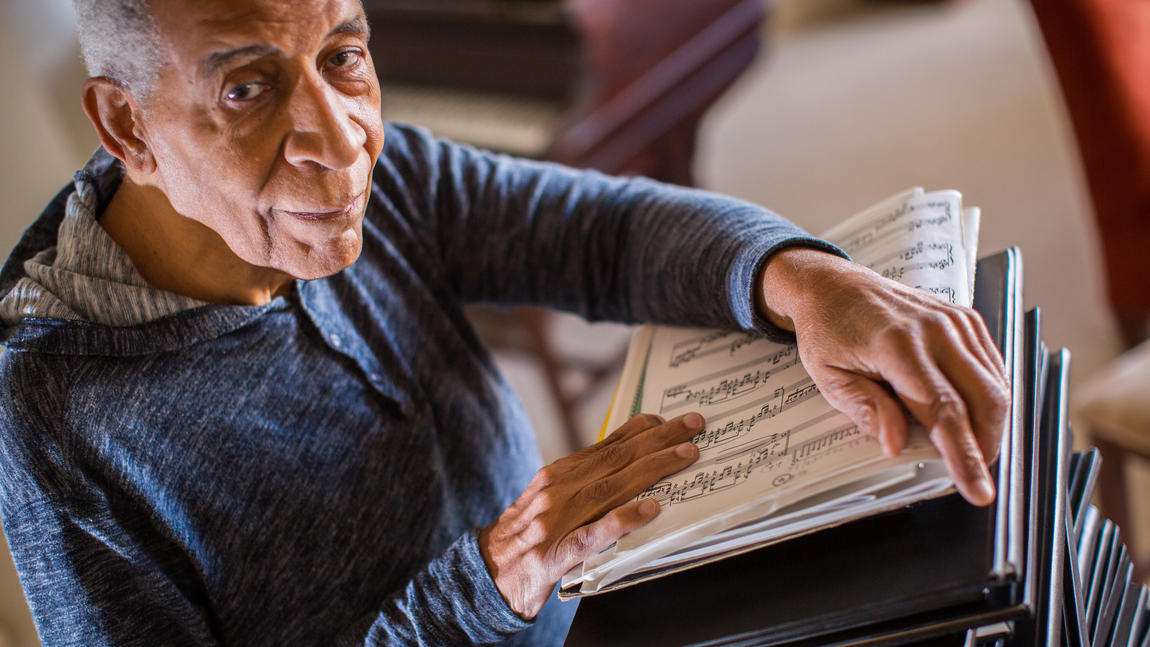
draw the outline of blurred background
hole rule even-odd
[[[494,18],[474,10],[438,15],[428,7],[467,4],[421,0],[366,1],[375,31],[373,50],[382,76],[385,118],[419,122],[440,134],[500,150],[696,185],[762,204],[816,233],[892,193],[916,185],[931,189],[957,189],[983,212],[980,254],[1017,244],[1024,254],[1027,304],[1043,308],[1046,343],[1071,349],[1075,385],[1089,382],[1128,345],[1107,298],[1099,231],[1069,113],[1030,3],[1014,0],[907,2],[871,0],[779,0],[775,2],[614,0],[518,1]],[[0,220],[0,247],[11,250],[22,231],[97,146],[77,101],[82,78],[69,0],[3,0],[0,11],[0,88],[0,188],[8,206]],[[529,409],[545,456],[552,460],[596,439],[630,329],[551,313],[475,311],[473,317]],[[37,645],[5,545],[0,563],[0,647]],[[1131,530],[1142,553],[1150,546],[1148,509],[1136,505]],[[1131,465],[1131,492],[1150,492],[1146,464]],[[656,5],[673,6],[644,19],[619,9]],[[443,53],[463,54],[470,66],[443,64]],[[557,25],[576,16],[581,30]]]

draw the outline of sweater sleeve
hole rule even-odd
[[[375,179],[401,210],[427,224],[433,252],[461,299],[507,305],[532,304],[568,310],[593,320],[639,321],[758,330],[778,334],[754,309],[754,280],[763,264],[775,253],[790,246],[812,247],[843,256],[842,251],[761,207],[718,194],[664,184],[641,178],[621,178],[489,153],[435,139],[416,129],[394,126],[388,129],[388,144]]]
[[[4,520],[4,531],[42,643],[46,647],[114,646],[121,647],[162,645],[199,646],[230,644],[213,615],[211,601],[201,579],[203,574],[182,556],[174,543],[142,533],[138,522],[119,518],[95,502],[50,502],[41,500],[26,505]],[[487,644],[501,641],[531,625],[511,611],[497,590],[479,551],[475,530],[459,538],[411,579],[403,588],[381,602],[380,608],[348,627],[333,645]]]
[[[509,608],[494,584],[479,550],[476,531],[472,530],[459,539],[411,580],[403,589],[386,600],[380,613],[372,617],[365,638],[356,630],[344,645],[443,645],[488,644],[502,641],[528,627],[531,623],[522,619]]]

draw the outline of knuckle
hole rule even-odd
[[[1004,415],[1010,410],[1012,402],[1011,392],[1009,386],[1005,383],[1001,383],[993,386],[990,398],[990,403],[997,413]]]
[[[546,487],[555,482],[557,469],[552,465],[548,465],[538,470],[533,478],[534,484],[539,487]]]
[[[614,485],[610,479],[600,479],[590,484],[584,488],[583,493],[584,498],[589,501],[595,503],[601,502],[610,498],[614,491]]]
[[[878,336],[877,341],[884,350],[889,353],[906,354],[916,346],[917,334],[912,327],[904,323],[897,323],[886,327]]]
[[[597,458],[600,463],[611,468],[618,468],[628,463],[632,452],[625,442],[604,446],[599,452]]]
[[[976,330],[985,330],[986,327],[985,322],[981,314],[972,307],[960,306],[959,310],[966,322],[967,322]]]
[[[550,533],[550,524],[541,518],[537,517],[530,521],[521,535],[527,544],[538,545],[543,543]]]
[[[555,494],[549,490],[542,490],[535,497],[535,501],[536,505],[540,511],[546,511],[551,509],[555,504]]]
[[[969,321],[970,316],[973,311],[972,309],[960,304],[944,303],[945,307],[944,311],[950,320],[956,322],[964,322]]]
[[[653,414],[645,413],[640,413],[632,417],[628,422],[628,426],[634,425],[640,429],[647,429],[662,424],[663,421],[660,417]]]
[[[652,414],[639,414],[643,419],[644,428],[648,428],[658,426],[665,422],[662,417]]]
[[[962,425],[967,418],[967,409],[965,404],[958,394],[949,389],[938,391],[930,404],[930,415],[936,423],[950,427]]]
[[[956,322],[947,311],[931,310],[924,313],[920,316],[920,323],[923,327],[928,335],[939,335],[946,334],[954,330]]]
[[[970,478],[977,478],[981,476],[983,472],[984,459],[981,451],[977,444],[973,441],[962,443],[960,461],[966,474]]]
[[[570,551],[575,558],[586,555],[594,550],[596,543],[592,526],[589,525],[578,528],[569,535],[568,539]]]
[[[856,422],[865,434],[877,435],[879,428],[877,422],[877,408],[873,402],[867,398],[860,398],[855,403],[853,408]]]

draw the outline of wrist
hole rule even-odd
[[[774,325],[789,331],[795,331],[797,321],[801,316],[804,304],[817,294],[816,285],[827,272],[842,271],[842,265],[851,265],[850,261],[825,251],[806,247],[793,247],[774,253],[762,267],[757,281],[756,307],[761,315]]]

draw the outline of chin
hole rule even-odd
[[[362,250],[362,239],[357,231],[355,236],[346,236],[319,246],[310,248],[305,257],[298,260],[287,273],[298,279],[307,280],[314,280],[334,275],[352,265],[358,258]]]

